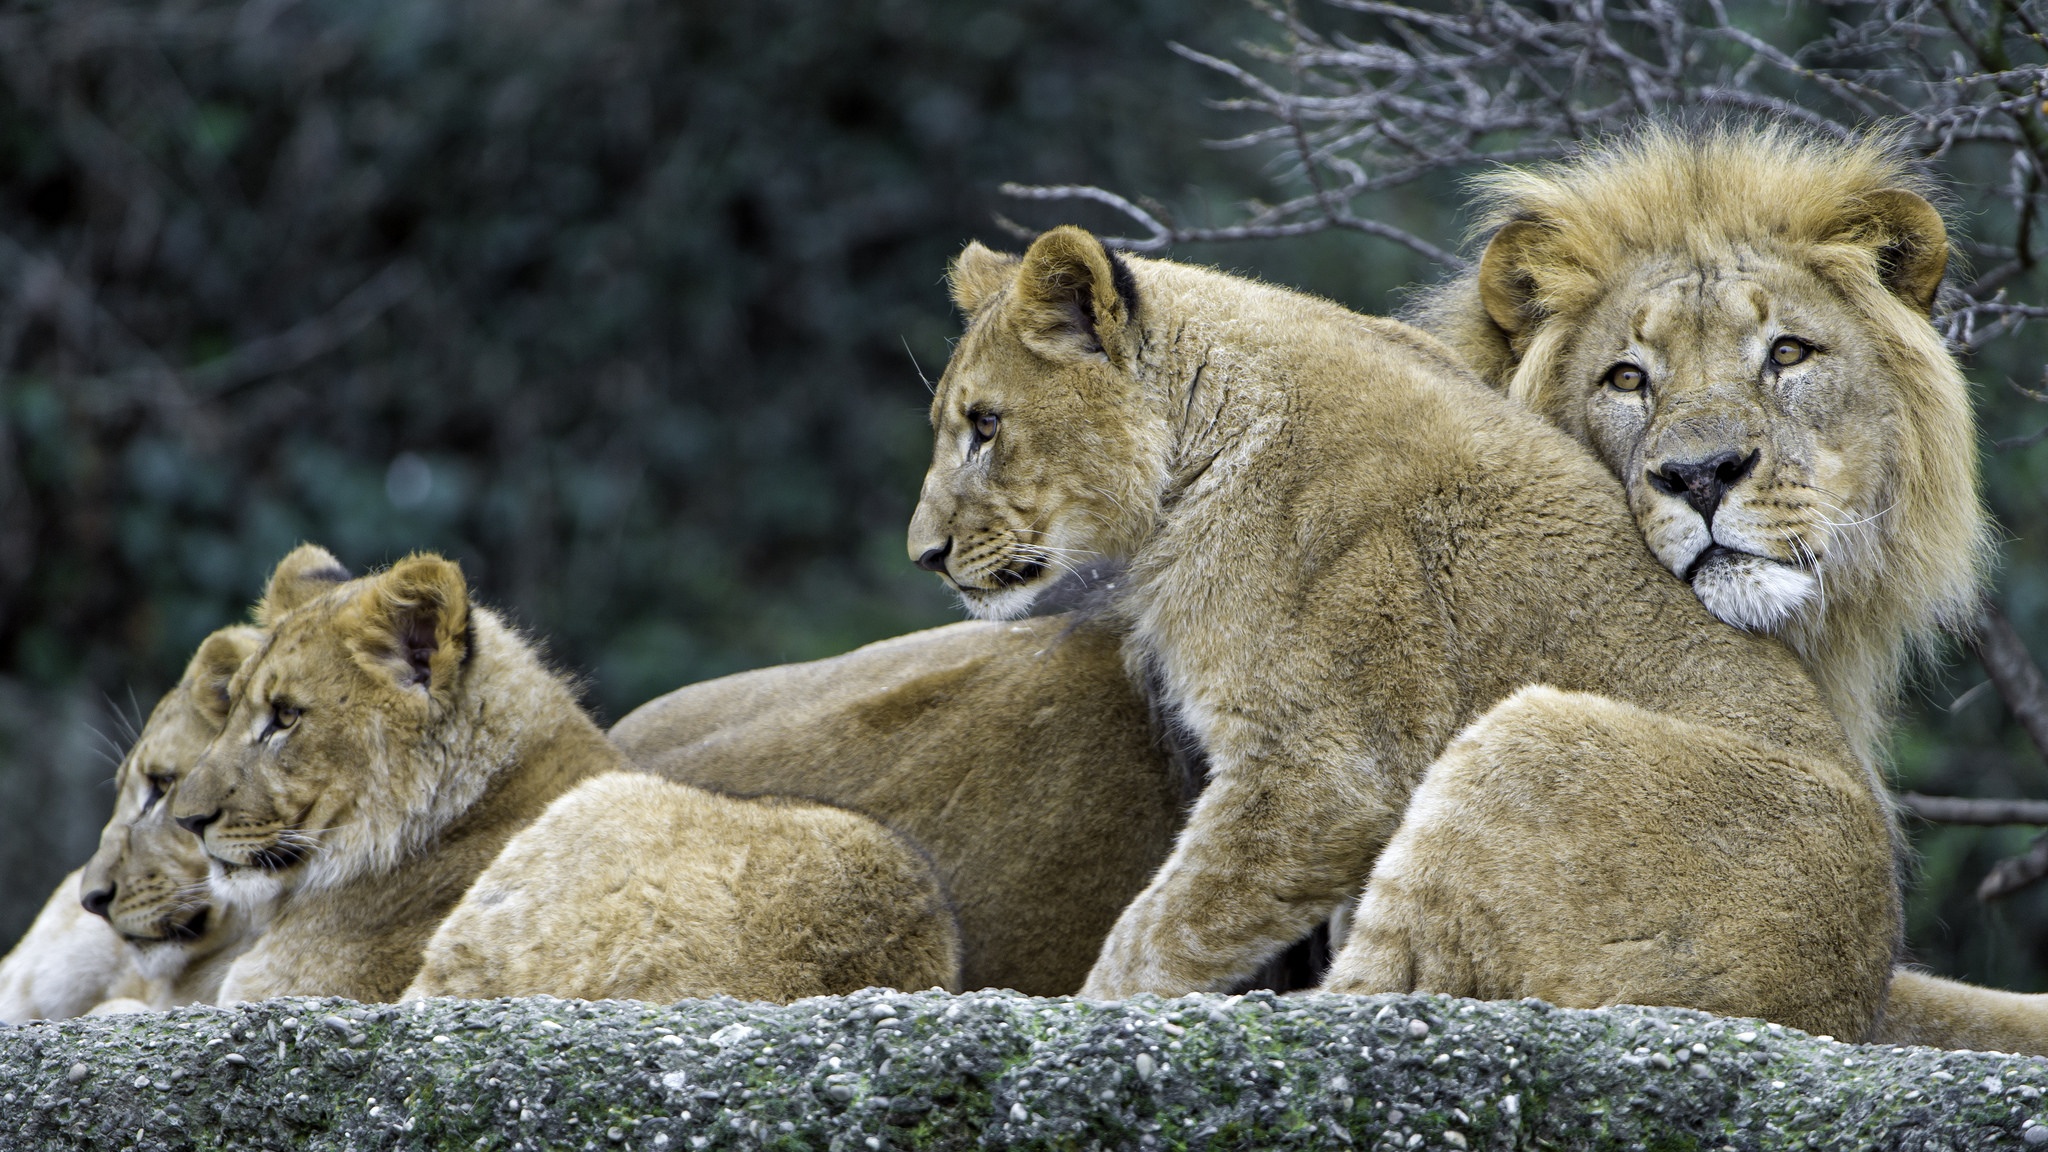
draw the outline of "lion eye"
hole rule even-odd
[[[1797,338],[1788,336],[1779,338],[1772,347],[1770,355],[1772,362],[1780,368],[1795,365],[1807,359],[1813,353],[1813,346]]]
[[[155,774],[146,774],[145,779],[148,789],[142,807],[142,812],[148,812],[164,797],[171,782],[168,777]]]
[[[272,726],[274,730],[286,730],[291,728],[298,720],[302,714],[303,709],[285,704],[274,704]]]
[[[1604,379],[1607,385],[1619,391],[1634,392],[1642,388],[1647,382],[1647,375],[1641,367],[1633,363],[1623,362],[1610,367]]]
[[[998,415],[991,413],[981,413],[973,416],[973,426],[976,444],[985,443],[993,439],[996,435],[999,427],[1000,419]]]

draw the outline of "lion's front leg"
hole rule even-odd
[[[1172,995],[1223,989],[1311,929],[1362,881],[1374,850],[1396,821],[1394,809],[1364,787],[1355,772],[1269,760],[1253,768],[1221,771],[1206,788],[1174,850],[1150,884],[1119,916],[1081,992],[1085,996],[1110,1000],[1144,992]]]

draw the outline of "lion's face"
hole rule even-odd
[[[178,796],[180,813],[217,797],[216,817],[198,825],[207,853],[223,864],[230,880],[245,872],[278,876],[296,872],[321,847],[328,832],[346,826],[357,797],[352,775],[374,760],[352,696],[371,687],[358,673],[338,639],[315,625],[328,613],[308,609],[313,618],[288,618],[242,679],[222,732]]]
[[[1049,288],[1033,278],[1032,264],[970,244],[954,268],[955,297],[972,318],[936,389],[930,413],[936,445],[909,533],[909,555],[921,566],[941,574],[974,616],[995,620],[1019,616],[1064,573],[1086,558],[1123,556],[1147,521],[1158,483],[1144,465],[1163,429],[1145,418],[1116,337],[1097,335],[1129,315],[1129,305],[1112,290],[1085,310],[1057,285]],[[1111,278],[1106,254],[1091,236],[1094,258],[1104,261],[1101,284]]]
[[[244,903],[302,888],[326,888],[401,857],[412,848],[402,838],[408,816],[432,807],[443,764],[430,745],[429,729],[448,704],[447,682],[460,658],[461,641],[446,631],[465,627],[466,600],[450,612],[448,578],[461,596],[460,571],[444,560],[413,558],[384,573],[343,584],[276,620],[266,641],[236,675],[230,689],[232,701],[220,733],[171,796],[171,816],[201,838],[223,896]]]
[[[116,931],[133,944],[189,943],[203,936],[214,919],[208,883],[209,863],[197,839],[165,817],[165,806],[158,802],[122,830],[119,850],[105,870],[96,874],[108,880],[114,893],[105,915]]]
[[[1476,267],[1425,303],[1426,322],[1511,396],[1570,431],[1604,459],[1624,485],[1649,547],[1721,620],[1781,637],[1806,665],[1861,752],[1874,755],[1906,656],[1973,619],[1990,545],[1979,497],[1973,413],[1961,371],[1930,320],[1950,256],[1947,229],[1911,167],[1885,135],[1843,141],[1772,122],[1733,121],[1694,130],[1651,125],[1554,165],[1502,169],[1484,178],[1482,210],[1493,232]]]
[[[1831,582],[1860,581],[1880,538],[1880,521],[1892,504],[1883,429],[1899,424],[1893,391],[1870,385],[1885,373],[1853,313],[1813,273],[1788,260],[1750,251],[1723,268],[1672,258],[1647,261],[1582,317],[1569,351],[1557,361],[1556,418],[1580,434],[1624,482],[1633,511],[1656,558],[1692,586],[1709,611],[1731,624],[1770,632],[1802,614],[1821,610]]]
[[[82,872],[81,895],[88,910],[104,916],[118,932],[135,944],[188,943],[204,934],[212,919],[207,887],[208,862],[198,840],[167,819],[165,797],[185,777],[220,730],[229,680],[262,636],[255,628],[233,627],[217,631],[202,644],[177,687],[160,700],[118,769],[116,811],[103,831],[99,848]]]

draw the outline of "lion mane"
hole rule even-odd
[[[1655,520],[1673,518],[1638,450],[1654,440],[1665,411],[1735,385],[1770,346],[1769,325],[1832,324],[1838,339],[1812,356],[1807,386],[1704,410],[1712,419],[1744,421],[1766,454],[1752,484],[1774,463],[1770,441],[1812,424],[1812,437],[1777,454],[1793,471],[1834,455],[1868,457],[1860,485],[1822,485],[1797,545],[1814,548],[1814,596],[1783,614],[1721,603],[1699,582],[1700,598],[1724,620],[1776,634],[1798,653],[1867,762],[1877,761],[1903,667],[1948,634],[1970,628],[1990,555],[1989,532],[1980,499],[1970,398],[1957,364],[1930,319],[1950,250],[1930,184],[1885,134],[1842,140],[1776,121],[1733,121],[1702,126],[1649,126],[1554,164],[1502,169],[1479,178],[1476,234],[1490,241],[1476,267],[1421,297],[1410,317],[1451,344],[1484,378],[1592,446],[1622,478],[1652,548],[1683,577],[1688,574],[1658,544]],[[1659,412],[1630,427],[1602,416],[1615,397],[1597,381],[1608,361],[1638,356],[1660,292],[1682,283],[1709,291],[1690,313],[1714,324],[1716,299],[1763,312],[1756,348],[1707,347],[1668,365],[1669,392],[1644,400]],[[1741,295],[1711,292],[1739,283]],[[1840,388],[1825,373],[1841,367]]]

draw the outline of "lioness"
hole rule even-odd
[[[1983,578],[1989,533],[1978,490],[1974,425],[1965,380],[1928,320],[1950,253],[1945,227],[1919,179],[1884,138],[1841,141],[1782,124],[1741,124],[1691,131],[1652,126],[1557,165],[1503,170],[1480,180],[1484,254],[1475,269],[1427,295],[1412,313],[1499,388],[1585,442],[1622,481],[1649,547],[1722,620],[1779,636],[1797,652],[1867,762],[1877,764],[1905,658],[1968,624]],[[1878,1040],[2048,1053],[2048,1000],[1982,989],[1900,969]]]
[[[250,916],[215,908],[206,890],[207,865],[196,839],[162,820],[162,798],[220,730],[227,682],[261,635],[254,627],[234,626],[212,633],[199,647],[176,685],[158,702],[116,771],[116,804],[93,859],[62,881],[28,932],[0,965],[0,1020],[71,1017],[116,998],[158,1008],[213,1000],[226,966],[259,930]]]
[[[1542,852],[1468,860],[1461,884],[1443,867],[1415,876],[1384,859],[1331,985],[1340,990],[1420,987],[1468,995],[1681,1004],[1860,1037],[1881,1007],[1898,917],[1884,806],[1809,682],[1782,647],[1711,622],[1688,590],[1645,554],[1610,475],[1555,430],[1489,391],[1425,334],[1293,293],[1170,262],[1116,259],[1086,232],[1065,227],[1043,235],[1020,260],[971,245],[955,265],[955,289],[972,318],[934,397],[935,455],[910,532],[910,555],[945,577],[977,616],[1025,612],[1064,556],[1101,553],[1131,565],[1117,602],[1132,626],[1127,658],[1156,669],[1166,699],[1208,753],[1212,776],[1165,867],[1119,920],[1083,990],[1094,997],[1218,987],[1299,935],[1362,882],[1426,771],[1443,782],[1431,795],[1455,804],[1460,786],[1545,800],[1522,831]]]

